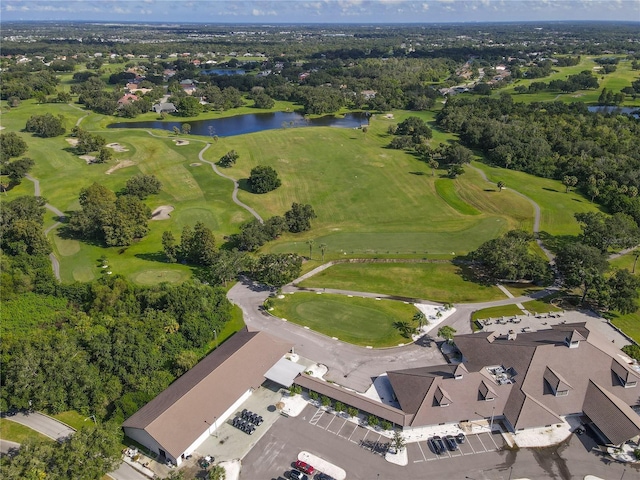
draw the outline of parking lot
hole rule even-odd
[[[497,451],[501,450],[505,444],[501,434],[497,432],[491,433],[484,433],[469,435],[466,437],[466,441],[462,444],[458,444],[458,449],[454,451],[446,450],[439,455],[434,453],[427,439],[417,442],[407,444],[409,461],[415,463],[438,460]]]
[[[358,425],[345,418],[318,408],[311,416],[309,423],[326,431],[362,447],[376,454],[384,456],[389,448],[390,440],[382,435],[371,430]]]

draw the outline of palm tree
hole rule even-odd
[[[418,324],[419,329],[423,326],[428,324],[428,322],[426,316],[423,312],[419,311],[421,312],[416,312],[413,317],[413,320],[417,322]]]
[[[635,255],[635,257],[633,265],[632,272],[630,273],[634,274],[635,272],[636,265],[640,256],[640,249],[636,251],[634,255]]]
[[[498,186],[500,193],[502,190],[505,186],[505,182],[504,181],[500,181],[497,184],[497,188]]]
[[[321,251],[322,259],[322,263],[324,263],[326,247],[327,247],[327,244],[323,243],[322,242],[319,246],[319,247]]]
[[[310,253],[309,258],[311,261],[312,256],[313,244],[316,242],[312,239],[310,239],[306,242],[309,246],[309,251]]]

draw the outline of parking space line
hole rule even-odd
[[[351,438],[355,432],[356,432],[359,427],[357,424],[355,428],[349,437],[348,436],[348,440],[353,442],[354,443],[358,443],[356,442],[351,440]]]
[[[493,437],[493,432],[490,436],[490,437],[496,448],[496,450],[499,450],[500,448],[496,442],[495,441]]]
[[[324,410],[320,409],[318,409],[309,422],[311,424],[315,426],[316,426],[320,419],[324,414],[325,413]]]
[[[420,442],[416,442],[425,461],[427,459],[425,454],[424,453],[424,452],[420,444]]]
[[[337,417],[335,415],[331,415],[332,417],[330,421],[329,420],[329,424],[325,427],[325,430],[329,430],[328,429],[331,424]],[[332,433],[334,432],[329,432]]]
[[[478,440],[481,444],[484,449],[484,452],[480,452],[478,453],[483,453],[487,451],[487,449],[483,442],[482,441],[479,435],[476,436]]]
[[[474,448],[473,447],[472,443],[469,441],[467,442],[472,451],[471,455],[472,454],[475,454],[476,453]]]
[[[343,424],[338,430],[336,434],[340,437],[345,439],[348,438],[340,434],[340,433],[344,427],[348,422],[349,421],[345,419]]]

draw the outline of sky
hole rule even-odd
[[[616,20],[640,22],[640,0],[384,0],[28,0],[0,0],[0,22],[15,21],[36,21],[49,20],[117,22],[191,22],[215,24],[222,23],[253,23],[264,24],[287,23],[419,23],[588,20]]]

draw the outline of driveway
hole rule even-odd
[[[310,330],[305,329],[272,316],[261,310],[261,306],[272,290],[242,277],[228,292],[228,298],[242,309],[245,322],[250,328],[264,331],[275,337],[284,339],[294,344],[295,353],[327,366],[329,370],[324,378],[361,392],[365,391],[370,387],[373,378],[388,370],[395,370],[447,363],[434,342],[426,338],[417,343],[404,346],[384,349],[367,349],[342,342]]]
[[[46,436],[55,440],[60,441],[73,434],[75,430],[67,425],[53,418],[37,412],[27,413],[19,412],[9,418],[10,420],[28,427]]]

